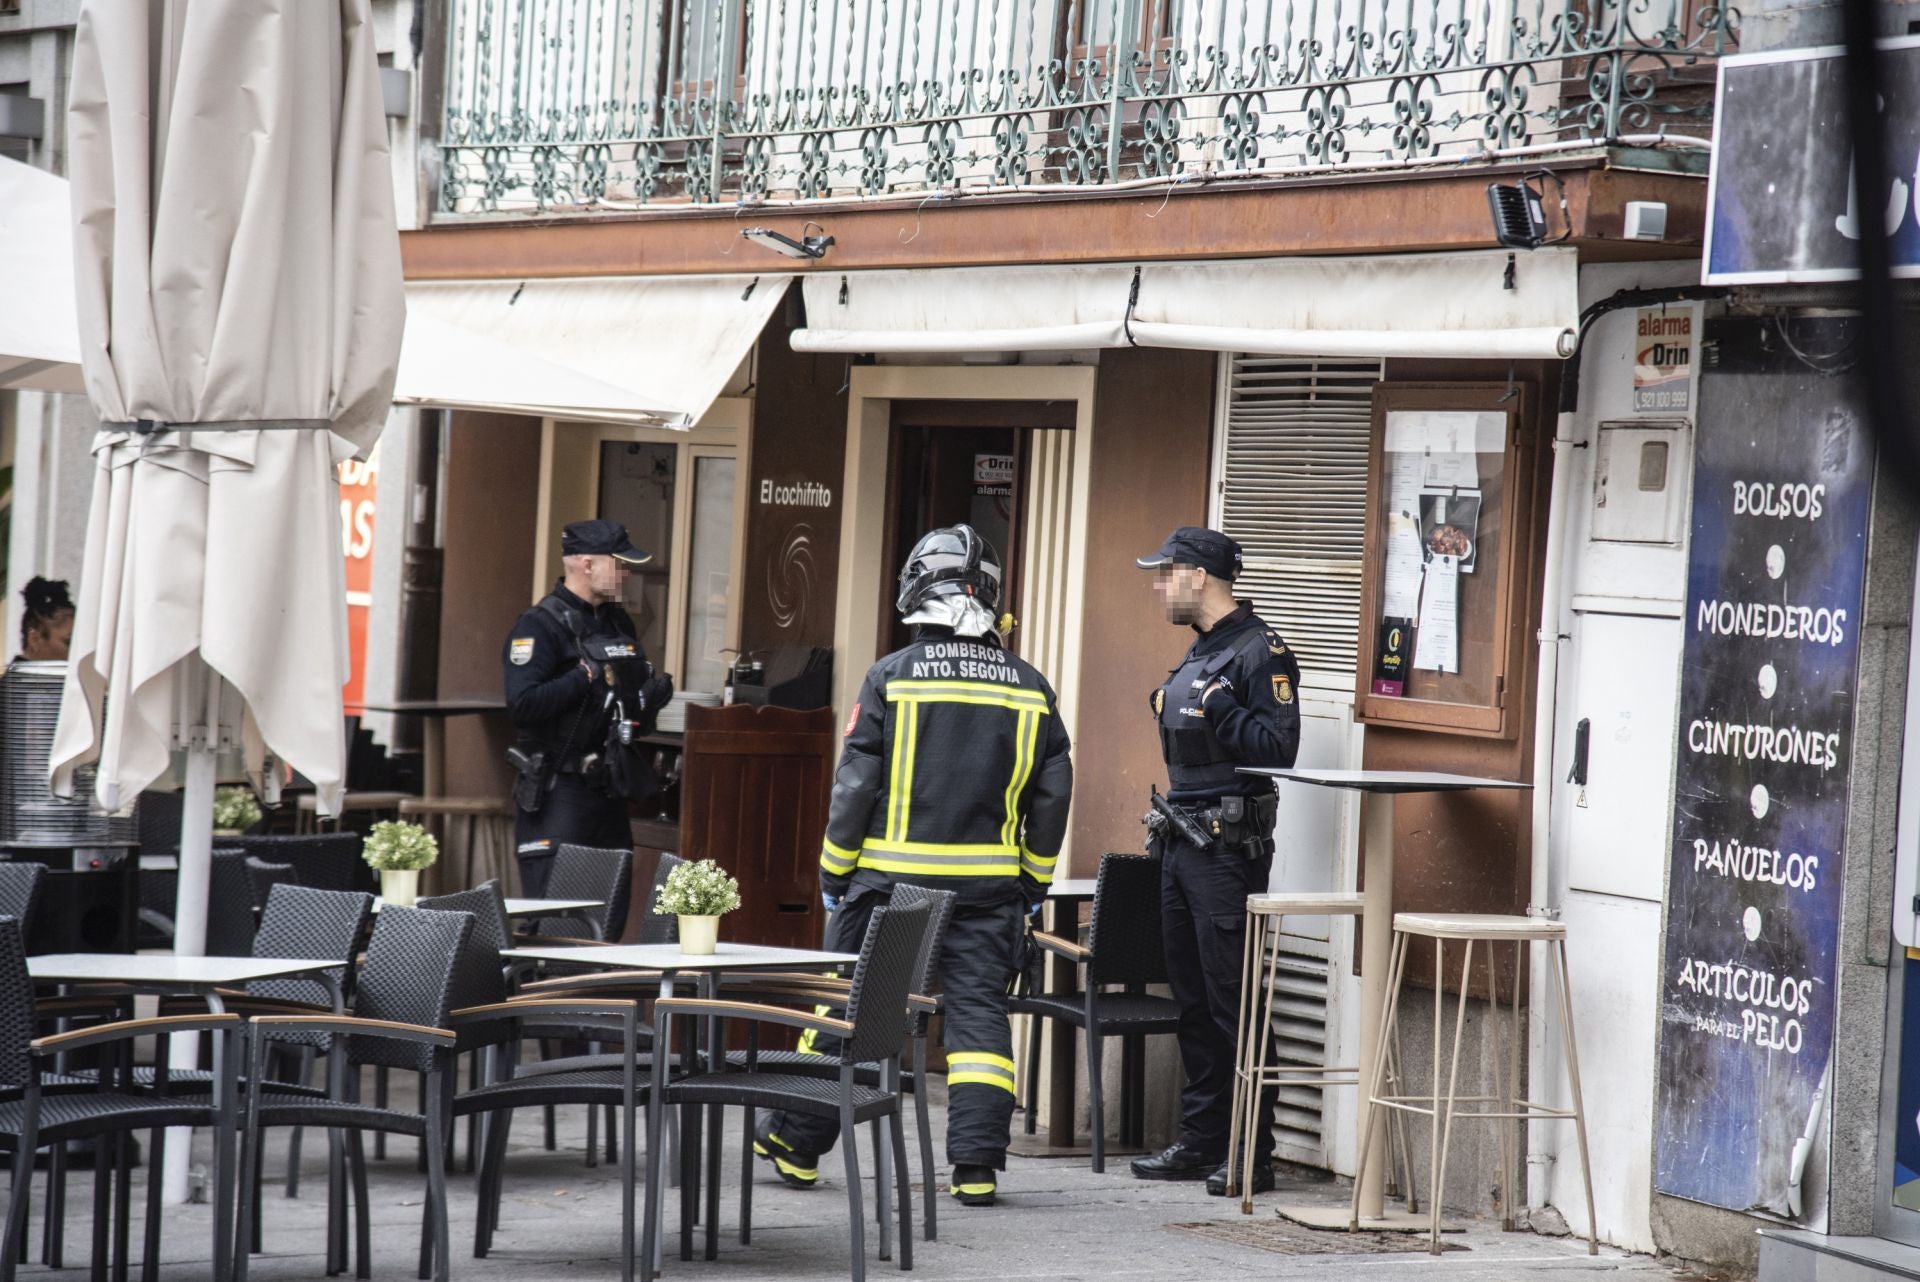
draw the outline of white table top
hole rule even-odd
[[[607,945],[568,947],[525,947],[503,950],[500,956],[513,960],[565,962],[617,969],[652,970],[670,972],[772,969],[810,969],[849,965],[859,960],[856,954],[722,942],[713,955],[691,955],[682,952],[677,944],[643,945]]]
[[[178,857],[174,855],[139,855],[137,866],[142,871],[166,871],[178,869]]]
[[[1092,898],[1096,892],[1097,878],[1079,878],[1077,879],[1057,879],[1048,886],[1048,894],[1049,898]]]
[[[1238,772],[1270,777],[1280,781],[1289,781],[1368,792],[1397,793],[1460,791],[1476,789],[1523,790],[1532,788],[1530,783],[1428,771],[1391,771],[1296,768],[1240,767]]]
[[[504,901],[506,913],[509,918],[573,915],[606,906],[604,901],[585,899],[559,899],[506,897]],[[373,910],[377,913],[385,906],[384,901],[376,897]]]
[[[291,959],[233,957],[184,957],[167,954],[117,954],[73,953],[32,956],[27,959],[29,975],[36,980],[55,982],[85,982],[167,987],[183,990],[229,986],[257,980],[303,975],[344,966],[343,960]]]

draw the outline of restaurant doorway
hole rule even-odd
[[[887,575],[882,582],[880,653],[890,653],[909,643],[911,631],[896,611],[897,574],[918,539],[931,529],[968,523],[994,547],[1003,568],[1000,612],[1014,612],[1021,593],[1032,435],[1036,430],[1072,428],[1075,407],[1070,403],[1002,401],[901,401],[894,402],[888,473]],[[1009,648],[1019,653],[1018,632],[1008,639]]]

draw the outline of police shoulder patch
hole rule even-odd
[[[857,726],[861,711],[861,702],[855,702],[853,706],[844,731],[843,738],[849,738]]]
[[[509,651],[509,657],[511,662],[516,665],[526,665],[532,658],[536,639],[532,637],[516,637],[511,640]]]
[[[1292,703],[1294,696],[1290,678],[1283,674],[1276,674],[1271,677],[1274,697],[1278,703],[1285,705]]]
[[[1289,652],[1287,647],[1278,634],[1271,629],[1267,629],[1265,635],[1268,648],[1271,654],[1277,656],[1285,655]]]
[[[1156,688],[1151,697],[1151,705],[1153,713],[1157,717],[1163,714],[1165,693],[1164,688]]]

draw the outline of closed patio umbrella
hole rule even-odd
[[[322,813],[336,813],[344,791],[345,739],[341,690],[349,674],[336,464],[373,446],[389,407],[405,312],[390,165],[368,0],[88,0],[80,7],[70,99],[70,161],[81,360],[87,393],[103,425],[94,445],[96,472],[70,666],[52,762],[55,790],[70,789],[75,766],[97,761],[99,802],[123,809],[185,749],[187,767],[175,949],[190,954],[203,948],[214,757],[223,737],[221,705],[243,705],[237,745],[288,763],[315,783]]]

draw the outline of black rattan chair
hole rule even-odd
[[[511,945],[510,927],[498,881],[493,879],[474,889],[419,899],[417,907],[435,911],[468,912],[476,922],[467,947],[467,956],[456,972],[450,1007],[454,1010],[494,1005],[507,999],[508,985],[500,953]],[[499,1045],[514,1045],[518,1023],[504,1021],[464,1023],[457,1030],[456,1052],[470,1055],[469,1088],[476,1088],[493,1077],[483,1066],[482,1054]],[[480,1146],[477,1114],[469,1123],[467,1170],[473,1171]],[[376,1104],[386,1106],[386,1073],[382,1069],[376,1079]],[[376,1156],[384,1155],[376,1142]]]
[[[672,870],[686,862],[674,853],[664,852],[659,857],[654,876],[644,901],[640,906],[641,920],[636,943],[646,945],[678,942],[678,919],[676,915],[656,913],[653,908]]]
[[[329,1034],[327,1095],[322,1098],[271,1089],[249,1091],[241,1183],[241,1224],[250,1223],[265,1130],[274,1126],[321,1126],[345,1131],[353,1193],[357,1275],[368,1277],[370,1222],[362,1133],[371,1130],[421,1139],[428,1175],[420,1274],[446,1282],[449,1265],[444,1152],[450,1100],[447,1079],[457,1037],[447,1026],[455,974],[465,956],[474,921],[469,914],[389,907],[379,913],[360,972],[353,1015],[258,1016],[248,1026],[250,1079],[261,1081],[269,1046],[313,1034]],[[422,1107],[418,1113],[359,1103],[357,1068],[380,1065],[420,1074]],[[329,1189],[329,1273],[346,1267],[343,1219],[333,1189]],[[244,1282],[248,1254],[237,1252],[236,1276]]]
[[[256,913],[262,912],[270,892],[275,885],[300,885],[300,880],[293,865],[271,863],[249,854],[245,857],[244,866],[249,890]]]
[[[363,838],[356,832],[318,834],[222,837],[221,846],[239,849],[266,862],[292,864],[299,884],[319,889],[346,892],[374,892],[376,885],[374,873],[361,856]]]
[[[1083,992],[1063,991],[1014,996],[1009,1010],[1031,1016],[1027,1053],[1026,1132],[1035,1133],[1041,1021],[1061,1019],[1085,1033],[1091,1117],[1091,1170],[1104,1172],[1105,1120],[1102,1092],[1102,1045],[1106,1038],[1172,1034],[1178,1031],[1179,1007],[1171,998],[1146,993],[1146,986],[1167,983],[1160,913],[1160,862],[1145,855],[1105,854],[1100,861],[1087,946],[1037,932],[1032,937],[1041,948],[1085,968]],[[1102,991],[1108,985],[1120,986],[1120,992]]]
[[[899,1058],[915,970],[933,914],[929,903],[875,909],[847,995],[844,1018],[768,1005],[717,999],[667,998],[655,1003],[655,1045],[671,1045],[671,1019],[676,1015],[775,1023],[842,1038],[834,1082],[804,1074],[759,1070],[694,1072],[668,1084],[666,1071],[655,1071],[650,1092],[649,1135],[660,1134],[660,1118],[666,1104],[784,1110],[839,1119],[849,1205],[853,1281],[863,1282],[865,1274],[864,1221],[857,1137],[860,1122],[887,1119],[896,1180],[896,1207],[901,1223],[900,1268],[912,1268],[911,1193],[900,1113]],[[659,1144],[649,1144],[643,1258],[651,1262],[659,1233]],[[693,1214],[691,1171],[682,1170],[682,1259],[691,1259]],[[707,1256],[716,1254],[718,1209],[717,1179],[708,1180]],[[879,1087],[861,1086],[856,1080],[862,1064],[882,1064]],[[890,1219],[882,1211],[880,1256],[888,1259]],[[685,1145],[682,1160],[691,1159],[693,1145]]]
[[[578,916],[538,918],[530,932],[537,936],[581,937],[584,924],[586,936],[599,943],[617,943],[626,927],[631,898],[633,853],[631,849],[610,849],[564,844],[556,850],[544,897],[558,899],[598,900],[603,907],[585,911]]]
[[[37,862],[26,861],[22,862],[0,862],[0,915],[17,919],[23,938],[31,934],[33,916],[38,903],[46,871],[45,866]]]
[[[149,1168],[157,1171],[164,1160],[164,1127],[212,1127],[215,1131],[213,1276],[223,1282],[230,1274],[232,1145],[234,1124],[232,1068],[237,1061],[237,1015],[207,1015],[112,1022],[34,1039],[35,1004],[18,921],[0,916],[0,1149],[12,1153],[12,1178],[4,1238],[0,1243],[0,1282],[12,1282],[23,1249],[34,1159],[37,1149],[93,1141],[95,1170],[94,1275],[107,1276],[110,1230],[125,1223],[130,1180],[126,1140],[139,1131],[149,1131]],[[170,1036],[207,1033],[226,1039],[225,1072],[210,1094],[173,1095],[163,1066],[148,1086],[133,1084],[129,1052],[136,1037],[158,1037],[157,1064],[166,1065]],[[93,1083],[53,1075],[57,1056],[88,1050],[109,1053],[109,1065]],[[161,1225],[159,1180],[148,1181],[144,1267],[150,1277],[157,1269]],[[125,1234],[113,1232],[119,1260],[115,1275],[125,1277]]]
[[[936,1241],[938,1192],[926,1083],[926,1061],[931,1021],[938,1010],[938,997],[931,995],[939,969],[941,951],[957,897],[951,892],[903,884],[891,888],[889,908],[927,902],[932,914],[922,951],[915,967],[912,991],[924,999],[909,1016],[908,1029],[914,1067],[901,1073],[901,1087],[914,1095],[925,1217],[923,1232],[926,1241]],[[746,975],[722,983],[722,994],[789,996],[832,1011],[844,1009],[849,987],[847,979],[824,976],[779,974],[762,976]],[[730,1052],[730,1065],[793,1072],[836,1079],[838,1069],[829,1057],[793,1050],[760,1051],[755,1045],[757,1030],[749,1030],[749,1050]],[[749,1107],[743,1132],[740,1233],[743,1244],[750,1239],[754,1115]],[[880,1085],[882,1065],[868,1062],[859,1066],[855,1082],[866,1087]]]

